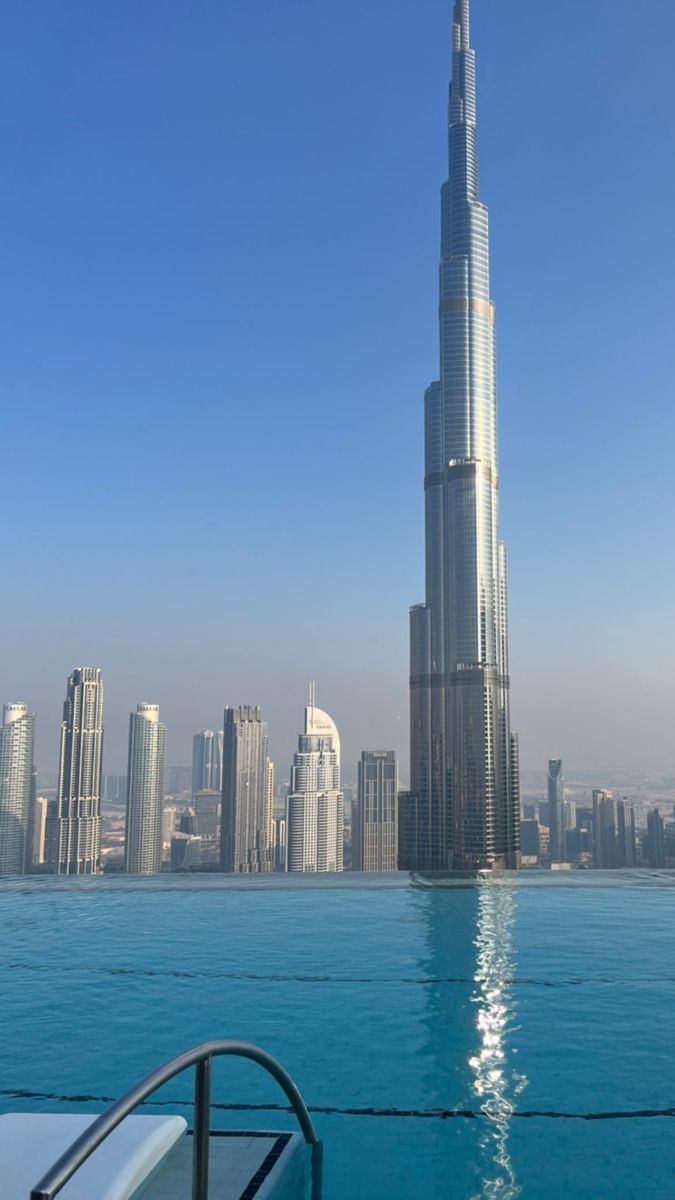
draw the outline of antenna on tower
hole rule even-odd
[[[315,682],[310,682],[309,687],[309,707],[314,710],[315,704],[315,695],[316,687]]]

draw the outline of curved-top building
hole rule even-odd
[[[411,611],[411,791],[401,815],[400,866],[405,869],[442,870],[497,866],[516,867],[519,862],[519,811],[517,747],[510,731],[507,617],[506,556],[499,534],[499,511],[495,361],[495,310],[490,297],[488,211],[480,199],[476,145],[475,53],[470,45],[469,0],[456,0],[452,33],[452,80],[449,105],[449,178],[442,190],[440,293],[440,375],[425,393],[426,600]]]
[[[291,772],[290,790],[287,800],[287,871],[292,872],[341,872],[343,868],[344,824],[344,800],[340,780],[340,740],[337,726],[331,717],[315,705],[315,691],[313,683],[310,687],[309,702],[305,709],[305,729],[299,737]]]

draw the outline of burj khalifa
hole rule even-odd
[[[490,297],[488,211],[480,199],[476,145],[475,53],[470,44],[469,0],[455,0],[452,34],[452,79],[449,103],[449,179],[442,189],[440,292],[440,377],[425,393],[426,603],[411,609],[411,789],[400,805],[400,868],[433,871],[517,868],[520,862],[518,745],[510,731],[506,553],[500,538],[495,353],[495,309]]]

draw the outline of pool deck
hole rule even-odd
[[[287,1197],[302,1196],[306,1167],[303,1138],[297,1134],[266,1132],[238,1132],[234,1133],[211,1133],[209,1156],[209,1200],[275,1200]],[[175,1147],[148,1188],[142,1192],[142,1200],[191,1200],[193,1137],[187,1136]]]

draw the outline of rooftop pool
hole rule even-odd
[[[0,881],[0,1009],[2,1016],[0,1111],[99,1111],[145,1073],[190,1045],[215,1038],[252,1040],[278,1058],[297,1082],[325,1144],[325,1200],[508,1200],[512,1198],[663,1198],[675,1196],[675,873],[625,872],[522,875],[443,885],[401,876],[271,877],[253,880],[223,876]],[[226,1129],[296,1128],[275,1085],[250,1064],[226,1059],[215,1064],[213,1126]],[[187,1075],[168,1086],[148,1111],[192,1114],[191,1080]]]

